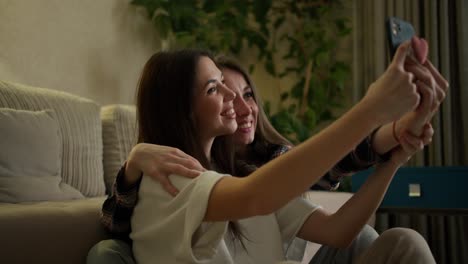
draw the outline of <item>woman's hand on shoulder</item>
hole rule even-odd
[[[176,148],[144,143],[139,143],[130,151],[125,170],[125,181],[128,183],[134,183],[144,174],[159,182],[167,192],[174,196],[178,193],[178,191],[168,178],[169,175],[174,174],[190,178],[196,178],[201,172],[206,171],[196,159]]]

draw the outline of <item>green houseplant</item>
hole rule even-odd
[[[133,0],[131,4],[145,8],[157,31],[168,47],[197,47],[236,56],[246,49],[256,50],[256,64],[263,64],[267,72],[275,79],[287,78],[292,81],[290,87],[279,87],[281,96],[278,104],[273,107],[270,102],[265,102],[265,109],[274,127],[294,143],[298,143],[308,138],[321,123],[335,119],[332,111],[341,106],[345,81],[349,78],[350,72],[349,66],[335,57],[337,43],[351,32],[350,22],[336,11],[343,8],[341,1],[337,0],[243,0],[239,1],[231,0]],[[249,68],[252,73],[255,67],[253,63]]]

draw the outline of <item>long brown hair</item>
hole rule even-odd
[[[260,166],[269,161],[270,153],[268,153],[271,145],[278,145],[293,146],[293,144],[279,133],[271,124],[264,110],[262,101],[258,94],[256,87],[247,71],[235,60],[224,55],[218,55],[215,60],[217,64],[221,69],[226,68],[240,73],[252,90],[254,99],[258,106],[258,117],[254,140],[255,141],[247,146],[247,153],[245,157],[236,156],[236,160],[242,160],[248,163]],[[238,174],[249,175],[252,169],[248,169],[247,171],[238,168]]]
[[[194,94],[198,60],[202,57],[207,57],[214,60],[210,53],[205,51],[188,49],[179,51],[159,52],[153,55],[145,65],[140,80],[137,95],[137,117],[139,130],[138,143],[148,143],[175,147],[194,157],[207,169],[211,169],[212,165],[208,160],[199,141],[198,130],[193,117]],[[211,157],[216,166],[216,170],[225,173],[235,175],[234,164],[234,149],[229,136],[217,136],[211,148]],[[233,238],[240,241],[244,249],[246,249],[241,239],[244,236],[235,222],[229,222],[229,230]]]
[[[200,144],[198,134],[192,114],[197,64],[201,56],[213,59],[209,52],[198,50],[191,50],[187,49],[168,52],[159,52],[153,55],[145,65],[139,83],[137,98],[137,117],[139,126],[138,142],[170,146],[180,149],[197,159],[205,168],[209,169],[213,166],[209,162]],[[234,157],[232,151],[225,151],[233,148],[228,136],[220,136],[215,139],[212,148],[212,157],[221,173],[234,173],[233,161]]]

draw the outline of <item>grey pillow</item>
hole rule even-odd
[[[32,201],[55,200],[63,200],[83,198],[83,195],[77,190],[62,181],[61,174],[62,147],[62,142],[59,125],[57,123],[55,114],[52,110],[34,111],[17,110],[6,108],[0,108],[0,146],[2,146],[2,151],[0,151],[0,202],[8,202],[12,203]]]
[[[35,111],[51,109],[55,112],[57,121],[62,137],[62,171],[61,175],[64,182],[80,191],[83,195],[88,197],[101,196],[105,194],[105,187],[103,175],[103,157],[102,132],[100,116],[100,106],[94,101],[67,93],[59,91],[0,81],[0,108],[10,108],[20,110]]]

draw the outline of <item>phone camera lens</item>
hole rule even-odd
[[[397,35],[400,30],[400,28],[398,24],[394,23],[392,23],[392,31],[393,35]]]

